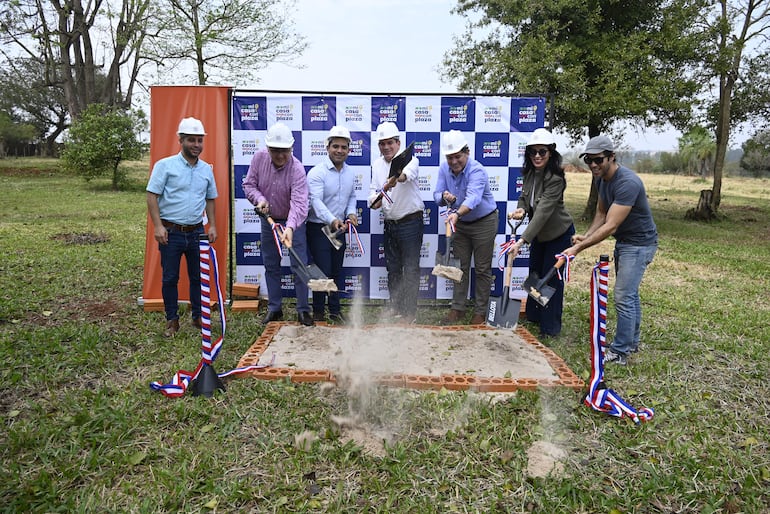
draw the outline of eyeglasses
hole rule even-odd
[[[594,157],[592,158],[587,156],[583,159],[586,164],[590,166],[592,163],[596,165],[598,165],[602,164],[607,157],[603,155],[599,157]]]
[[[543,157],[548,154],[549,150],[544,148],[538,149],[532,148],[528,148],[527,151],[528,155],[532,157],[538,155],[541,157]]]

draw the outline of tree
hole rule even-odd
[[[108,173],[112,173],[112,188],[118,190],[126,178],[119,165],[122,161],[140,159],[144,146],[139,139],[139,133],[147,126],[143,112],[124,112],[117,108],[99,104],[90,104],[72,124],[65,142],[65,148],[62,154],[62,160],[66,169],[82,176],[87,181]]]
[[[21,142],[28,142],[33,140],[35,136],[35,128],[30,124],[15,122],[7,112],[0,111],[0,158],[6,157],[6,149],[8,145],[15,144]]]
[[[475,15],[476,21],[468,23],[467,34],[455,39],[456,47],[445,55],[443,66],[449,80],[457,82],[460,90],[494,93],[554,93],[555,126],[562,128],[576,141],[587,132],[589,137],[610,131],[616,121],[624,120],[647,126],[661,126],[671,122],[676,128],[688,125],[698,86],[696,81],[684,72],[701,59],[697,52],[701,35],[692,22],[705,2],[700,0],[661,0],[642,2],[630,0],[460,0],[454,11],[468,17]],[[594,186],[584,217],[592,217],[595,206],[595,190]],[[479,41],[475,36],[484,32],[487,36]]]
[[[742,146],[743,154],[740,161],[740,167],[748,172],[755,177],[762,177],[770,172],[770,130],[760,130],[751,138],[744,142]]]
[[[39,60],[26,58],[20,58],[0,70],[0,109],[14,113],[18,117],[31,125],[35,131],[34,140],[44,142],[42,155],[51,156],[55,155],[55,147],[57,139],[69,125],[69,118],[63,89],[57,85],[51,86],[46,83],[44,66]]]
[[[49,87],[61,87],[64,92],[68,113],[73,120],[91,103],[100,103],[111,106],[130,107],[133,89],[138,77],[141,60],[140,50],[145,37],[150,4],[150,0],[90,0],[84,6],[82,0],[15,0],[0,7],[0,40],[3,44],[2,54],[9,62],[21,55],[37,60],[44,66],[46,82]],[[106,78],[100,85],[96,80],[100,72]],[[129,79],[124,86],[124,72]],[[113,9],[113,5],[119,5],[119,10]]]
[[[686,212],[688,218],[708,220],[716,218],[721,200],[721,185],[728,145],[732,127],[755,117],[766,115],[768,108],[768,65],[770,61],[770,52],[765,42],[770,32],[770,0],[742,0],[732,3],[727,0],[718,0],[719,11],[709,21],[711,40],[702,49],[704,55],[703,74],[705,78],[717,82],[718,99],[710,105],[707,111],[707,119],[714,128],[716,139],[716,149],[713,167],[713,185],[711,190],[703,190],[697,207]]]
[[[689,169],[693,169],[705,179],[708,172],[713,162],[716,148],[714,139],[707,129],[699,126],[695,126],[685,133],[679,140],[679,152],[687,164]]]
[[[185,62],[195,64],[195,78],[199,85],[206,85],[212,76],[217,76],[220,80],[238,85],[254,79],[257,72],[271,62],[291,62],[303,52],[308,45],[303,38],[291,29],[289,13],[295,2],[282,2],[278,0],[163,0],[157,23],[157,35],[146,55],[162,66],[174,66],[175,73],[179,74],[178,64]],[[283,3],[283,9],[277,9]]]

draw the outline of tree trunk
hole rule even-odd
[[[716,212],[712,209],[713,193],[709,188],[704,190],[701,190],[699,200],[697,207],[688,210],[685,215],[685,219],[697,221],[710,221],[716,219]]]

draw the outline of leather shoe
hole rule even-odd
[[[202,323],[201,318],[192,318],[192,326],[197,329],[200,330],[202,329]]]
[[[268,311],[266,315],[261,322],[262,324],[266,324],[273,321],[279,321],[283,320],[283,314],[281,310],[277,311]]]
[[[471,325],[480,325],[485,324],[486,319],[485,315],[476,313],[474,313],[469,323]]]
[[[167,320],[165,329],[162,335],[167,338],[173,337],[178,331],[180,327],[178,318],[171,320]]]
[[[456,324],[463,319],[466,312],[454,309],[450,309],[449,313],[443,318],[439,321],[439,325],[449,325]]]
[[[326,320],[324,312],[314,312],[313,315],[313,320],[317,322],[321,322]]]
[[[313,326],[316,324],[315,323],[310,313],[305,311],[301,311],[303,312],[298,312],[298,322],[304,326]]]
[[[341,313],[330,313],[329,316],[329,322],[333,324],[346,324],[348,321],[347,317],[345,316]]]

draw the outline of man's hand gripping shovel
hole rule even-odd
[[[284,235],[282,227],[273,220],[268,214],[256,206],[254,211],[266,222],[277,235],[286,247],[289,253],[290,259],[292,264],[291,268],[300,280],[307,285],[309,289],[313,291],[332,292],[338,290],[336,284],[324,274],[318,266],[314,264],[305,264],[300,257],[292,247],[292,243]]]

